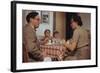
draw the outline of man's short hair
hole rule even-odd
[[[31,12],[26,16],[26,20],[29,24],[30,20],[30,18],[34,18],[33,19],[38,15],[38,12]]]

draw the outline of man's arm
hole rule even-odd
[[[43,59],[42,53],[37,45],[37,43],[36,34],[29,29],[25,29],[24,31],[24,35],[23,35],[25,40],[27,49],[28,49],[29,55],[30,56],[32,56],[30,57],[36,60],[42,61]]]

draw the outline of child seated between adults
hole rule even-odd
[[[58,31],[54,31],[53,36],[52,42],[56,44],[62,44],[64,41],[64,39],[62,39],[59,32]]]
[[[44,37],[41,39],[40,43],[43,45],[45,45],[52,41],[51,31],[48,29],[47,28],[44,32]]]

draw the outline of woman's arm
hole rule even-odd
[[[70,43],[72,44],[68,44],[66,41],[64,44],[64,45],[68,50],[73,51],[75,50],[77,43],[76,42]]]
[[[71,40],[71,43],[69,43],[65,42],[64,45],[67,49],[68,47],[68,50],[73,51],[76,49],[80,36],[79,37],[79,32],[76,28],[76,30],[74,30],[73,36]]]

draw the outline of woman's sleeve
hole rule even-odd
[[[72,42],[74,42],[78,43],[79,39],[79,31],[77,29],[75,30],[74,31],[72,39]]]

